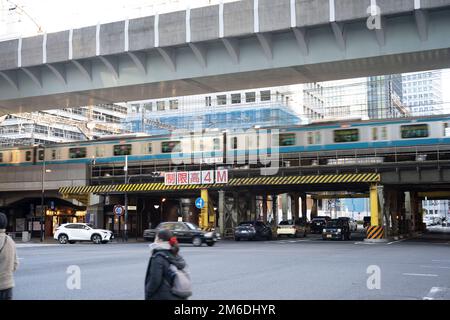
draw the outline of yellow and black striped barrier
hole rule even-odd
[[[63,187],[58,192],[64,195],[73,194],[104,193],[143,192],[187,190],[216,189],[226,187],[253,186],[260,186],[271,185],[275,186],[286,185],[305,185],[328,184],[368,183],[373,183],[380,182],[380,174],[374,173],[362,173],[358,174],[346,174],[324,175],[287,176],[273,176],[237,178],[231,178],[227,184],[212,184],[166,185],[162,182],[158,183],[129,184],[111,185]]]
[[[366,238],[369,239],[384,239],[384,227],[382,226],[371,226],[367,228]]]

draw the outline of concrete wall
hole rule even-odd
[[[380,8],[381,10],[381,14],[393,14],[405,11],[410,11],[414,10],[414,0],[394,0],[396,1],[388,0],[376,0],[377,4]]]
[[[129,51],[136,51],[154,48],[155,39],[154,36],[154,22],[155,18],[152,16],[150,17],[145,17],[137,19],[133,19],[129,21]]]
[[[108,55],[118,53],[124,53],[124,37],[125,39],[124,33],[125,21],[118,21],[120,22],[115,22],[101,25],[100,30],[100,55]]]
[[[371,6],[371,0],[335,0],[335,13],[336,21],[354,20],[359,19],[363,17],[368,17],[367,9]]]
[[[72,47],[73,45],[73,59],[78,59],[92,57],[96,56],[96,26],[89,27],[78,29],[74,29],[73,32]]]
[[[37,165],[38,166],[16,167],[0,167],[0,192],[13,191],[25,191],[42,190],[42,167]],[[45,173],[45,190],[56,190],[64,186],[73,186],[84,185],[86,184],[87,174],[86,166],[82,164],[77,165],[47,165],[46,168],[52,171]]]
[[[10,41],[6,41],[0,42],[0,70],[4,70],[13,69],[17,68],[18,64],[18,57],[17,52],[18,44],[18,40],[8,40]]]
[[[254,23],[253,0],[243,0],[236,2],[228,3],[224,5],[224,33],[225,37],[241,36],[243,35],[250,34],[254,32]]]
[[[38,36],[34,37],[26,38],[22,39],[22,66],[30,66],[41,65],[43,61],[43,36]]]
[[[219,6],[210,6],[212,7],[207,7],[195,9],[191,10],[190,16],[191,38],[191,42],[196,42],[210,40],[219,38]]]
[[[159,43],[160,47],[177,45],[186,43],[186,11],[181,11],[160,15],[159,18]]]
[[[50,63],[56,62],[67,61],[68,57],[69,49],[69,31],[64,31],[56,33],[51,33],[47,35],[47,62]]]
[[[260,32],[270,32],[270,31],[286,29],[290,28],[290,0],[259,0],[259,22]]]
[[[446,6],[450,6],[450,0],[421,0],[421,7],[426,9],[427,8],[433,8]]]
[[[329,0],[296,0],[296,16],[297,26],[301,27],[313,25],[317,25],[329,23],[329,11],[330,13],[329,4]]]

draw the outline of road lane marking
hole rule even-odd
[[[400,239],[402,240],[398,240],[387,243],[387,245],[389,245],[400,242],[407,240],[405,239]]]
[[[432,262],[450,262],[450,260],[432,260]]]
[[[410,273],[403,273],[403,275],[408,276],[414,276],[429,277],[438,277],[438,275],[434,274],[426,274]]]
[[[444,299],[444,296],[446,291],[450,291],[448,288],[438,287],[432,287],[427,295],[428,296],[423,297],[423,300],[435,300],[436,298],[439,299]]]
[[[423,265],[419,266],[425,268],[430,268],[445,269],[450,269],[450,267],[444,266],[437,266]]]

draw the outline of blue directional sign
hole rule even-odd
[[[118,216],[121,216],[123,214],[124,210],[124,208],[122,206],[118,205],[117,204],[114,208],[114,214]]]
[[[195,202],[195,206],[199,209],[202,209],[204,207],[205,203],[205,201],[200,197],[198,198],[197,198]]]

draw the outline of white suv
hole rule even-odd
[[[77,241],[91,241],[96,244],[106,243],[113,239],[114,237],[112,232],[108,230],[96,229],[93,225],[84,223],[67,223],[62,225],[55,229],[54,239],[58,241],[62,244],[73,243]]]

